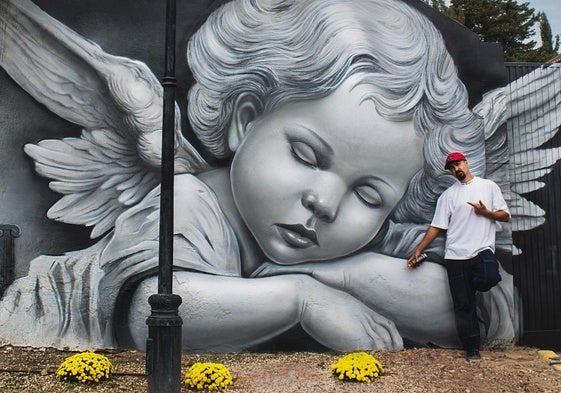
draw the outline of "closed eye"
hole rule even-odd
[[[298,141],[291,141],[291,151],[297,160],[301,162],[306,165],[316,168],[318,167],[318,158],[315,151],[311,146],[304,142]]]
[[[383,203],[382,197],[378,191],[371,185],[363,185],[355,187],[354,191],[358,198],[369,207],[376,208],[380,207]]]

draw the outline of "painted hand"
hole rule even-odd
[[[306,274],[325,284],[344,290],[348,290],[351,285],[348,271],[343,265],[339,268],[332,262],[308,263],[293,265],[280,265],[270,262],[265,262],[257,269],[252,273],[251,277],[267,277],[288,274]],[[342,258],[337,261],[344,264],[345,258]]]
[[[321,284],[317,286],[313,285],[307,288],[307,293],[302,308],[301,327],[319,342],[335,350],[347,351],[364,350],[392,349],[397,350],[403,348],[403,340],[394,322],[377,313],[349,294]]]

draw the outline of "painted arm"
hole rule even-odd
[[[402,340],[393,322],[378,314],[347,293],[327,286],[306,275],[290,275],[250,279],[220,276],[189,272],[175,272],[174,292],[183,298],[180,314],[183,319],[183,348],[190,351],[239,351],[272,338],[300,323],[304,330],[320,343],[334,350],[347,351],[385,348],[402,349]],[[147,300],[150,295],[157,292],[157,280],[154,276],[142,282],[133,297],[129,317],[129,326],[138,348],[143,348],[147,335],[146,318],[150,312]]]
[[[285,266],[268,263],[262,266],[256,274],[260,276],[268,276],[295,273],[305,273],[328,285],[350,294],[380,314],[392,320],[402,336],[419,343],[432,343],[445,347],[453,347],[458,345],[451,296],[449,290],[445,267],[435,263],[424,263],[422,269],[409,269],[402,259],[371,252],[365,252],[356,255],[329,262],[319,262]]]

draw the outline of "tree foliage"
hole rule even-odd
[[[546,14],[542,12],[536,13],[527,2],[519,3],[515,0],[451,0],[447,3],[443,0],[422,0],[444,14],[464,25],[478,35],[483,42],[499,42],[503,47],[505,61],[535,61],[540,62],[549,60],[556,55],[559,48],[559,34],[554,38]],[[539,24],[542,45],[536,49],[537,43],[534,39],[536,24]]]
[[[556,35],[554,39],[550,25],[545,12],[539,12],[538,14],[540,35],[542,46],[534,52],[534,56],[530,61],[546,61],[553,58],[558,54],[560,46],[560,36]]]
[[[465,16],[462,10],[447,6],[444,0],[422,0],[426,3],[430,5],[435,9],[447,16],[457,21],[463,25],[465,24]]]

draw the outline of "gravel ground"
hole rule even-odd
[[[561,393],[561,372],[552,367],[538,356],[537,349],[525,347],[512,347],[507,349],[482,351],[482,360],[468,362],[464,359],[462,351],[427,348],[409,349],[402,351],[380,351],[372,352],[381,362],[388,373],[371,384],[342,382],[330,374],[330,367],[342,354],[330,352],[255,353],[221,354],[185,354],[182,359],[183,374],[191,364],[198,361],[223,363],[230,369],[234,377],[234,385],[224,392],[306,393],[311,392],[383,392],[387,393],[398,392],[512,392]],[[0,347],[0,392],[6,393],[19,392],[147,392],[147,384],[144,372],[144,353],[133,351],[102,351],[115,366],[115,374],[111,379],[98,385],[87,385],[58,382],[54,374],[59,364],[74,352],[64,351],[47,348],[25,348],[6,345]],[[182,387],[182,392],[190,392],[186,387]]]

